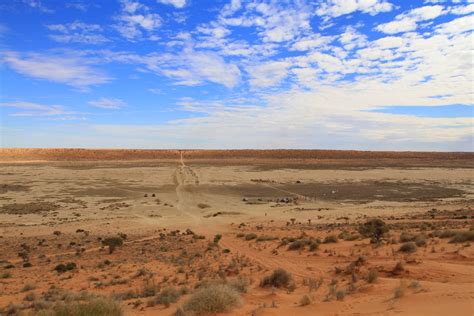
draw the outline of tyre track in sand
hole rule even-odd
[[[193,169],[185,164],[183,156],[184,152],[180,150],[180,158],[179,162],[180,164],[175,170],[173,174],[173,181],[176,186],[176,193],[178,200],[176,207],[181,213],[191,219],[191,224],[197,226],[202,222],[202,218],[198,215],[199,211],[197,208],[197,204],[195,200],[195,194],[189,191],[190,187],[199,185],[199,178]]]

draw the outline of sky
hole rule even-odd
[[[0,0],[0,147],[168,148],[251,148],[260,149],[283,148],[436,151],[473,151],[474,1],[415,0],[411,1],[377,0],[264,1],[226,0]]]

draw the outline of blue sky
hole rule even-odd
[[[88,1],[84,0],[0,0],[0,147],[178,148],[316,148],[339,149],[472,151],[473,59],[474,1],[423,1],[361,0],[288,1],[122,0]]]

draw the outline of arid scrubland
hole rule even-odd
[[[159,151],[140,151],[26,150],[0,150],[4,158],[0,168],[0,315],[215,315],[362,315],[366,314],[439,315],[471,315],[473,310],[474,285],[474,221],[472,175],[474,155],[463,153],[383,153],[320,151]]]

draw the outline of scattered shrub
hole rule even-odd
[[[339,301],[345,300],[344,299],[346,295],[346,292],[342,290],[340,290],[336,292],[336,299]]]
[[[4,272],[3,272],[0,277],[2,279],[4,279],[11,278],[12,274],[8,271]]]
[[[413,280],[409,285],[408,287],[415,290],[416,289],[420,288],[421,286],[419,282],[415,280]]]
[[[254,233],[250,233],[245,235],[245,240],[252,240],[257,238],[257,235]]]
[[[452,243],[461,243],[469,241],[474,241],[474,231],[470,230],[470,231],[459,232],[455,234],[449,242]]]
[[[323,243],[327,244],[328,243],[336,243],[338,241],[337,236],[333,235],[329,235],[325,237]]]
[[[413,242],[408,242],[401,245],[401,247],[399,249],[400,252],[411,253],[416,252],[417,248],[416,244]]]
[[[36,288],[36,286],[32,284],[28,283],[26,284],[22,287],[21,292],[25,292],[30,291]]]
[[[372,268],[368,271],[366,278],[366,279],[368,283],[374,283],[378,278],[378,271],[376,269]]]
[[[59,273],[63,273],[71,270],[76,269],[77,266],[76,263],[72,262],[70,262],[66,264],[59,264],[53,269]]]
[[[417,246],[419,247],[426,246],[427,240],[427,236],[423,234],[420,234],[416,236],[414,240],[416,245]]]
[[[355,234],[352,234],[345,230],[338,235],[338,238],[342,239],[346,241],[353,241],[357,239],[358,239],[359,236]]]
[[[394,291],[394,298],[397,299],[398,299],[404,296],[405,295],[406,287],[406,281],[401,279],[399,287],[397,287]]]
[[[388,226],[385,223],[385,222],[380,219],[375,218],[377,219],[372,219],[368,221],[364,224],[359,226],[359,233],[363,236],[369,238],[371,238],[372,243],[379,243],[384,234],[386,234],[389,230]]]
[[[264,277],[260,283],[260,287],[262,287],[273,286],[278,288],[283,287],[288,287],[292,279],[291,274],[285,270],[280,268],[273,271],[271,275]]]
[[[222,235],[220,234],[216,234],[214,237],[214,241],[213,239],[214,244],[218,244],[222,237]]]
[[[213,284],[199,289],[186,301],[182,307],[182,311],[176,311],[175,315],[182,315],[186,315],[186,312],[194,312],[196,315],[220,313],[228,311],[232,308],[238,306],[241,301],[239,293],[233,288],[225,284]]]
[[[168,287],[166,288],[165,288],[157,295],[155,303],[158,304],[162,304],[166,307],[169,307],[170,304],[176,302],[182,294],[183,293],[174,287]]]
[[[256,240],[258,242],[271,241],[279,239],[276,237],[261,235],[263,236],[259,236]]]
[[[404,271],[404,267],[402,262],[399,261],[392,270],[392,274],[396,275],[400,274]]]
[[[87,316],[91,315],[98,316],[122,316],[123,314],[121,307],[119,303],[113,300],[102,298],[97,298],[88,301],[82,302],[76,302],[72,303],[60,304],[54,307],[52,313],[45,313],[42,315],[63,316]]]
[[[403,243],[413,241],[415,240],[415,236],[411,234],[406,232],[402,232],[400,235],[399,240],[399,242]]]
[[[109,247],[109,254],[112,254],[116,248],[117,247],[119,247],[123,245],[123,239],[119,237],[109,237],[102,240],[102,244]]]
[[[305,306],[310,305],[312,301],[310,297],[308,295],[304,295],[300,300],[299,305],[301,306]]]
[[[246,293],[250,282],[249,281],[249,280],[243,277],[238,277],[238,278],[230,280],[227,283],[228,285],[236,290],[241,293]]]

